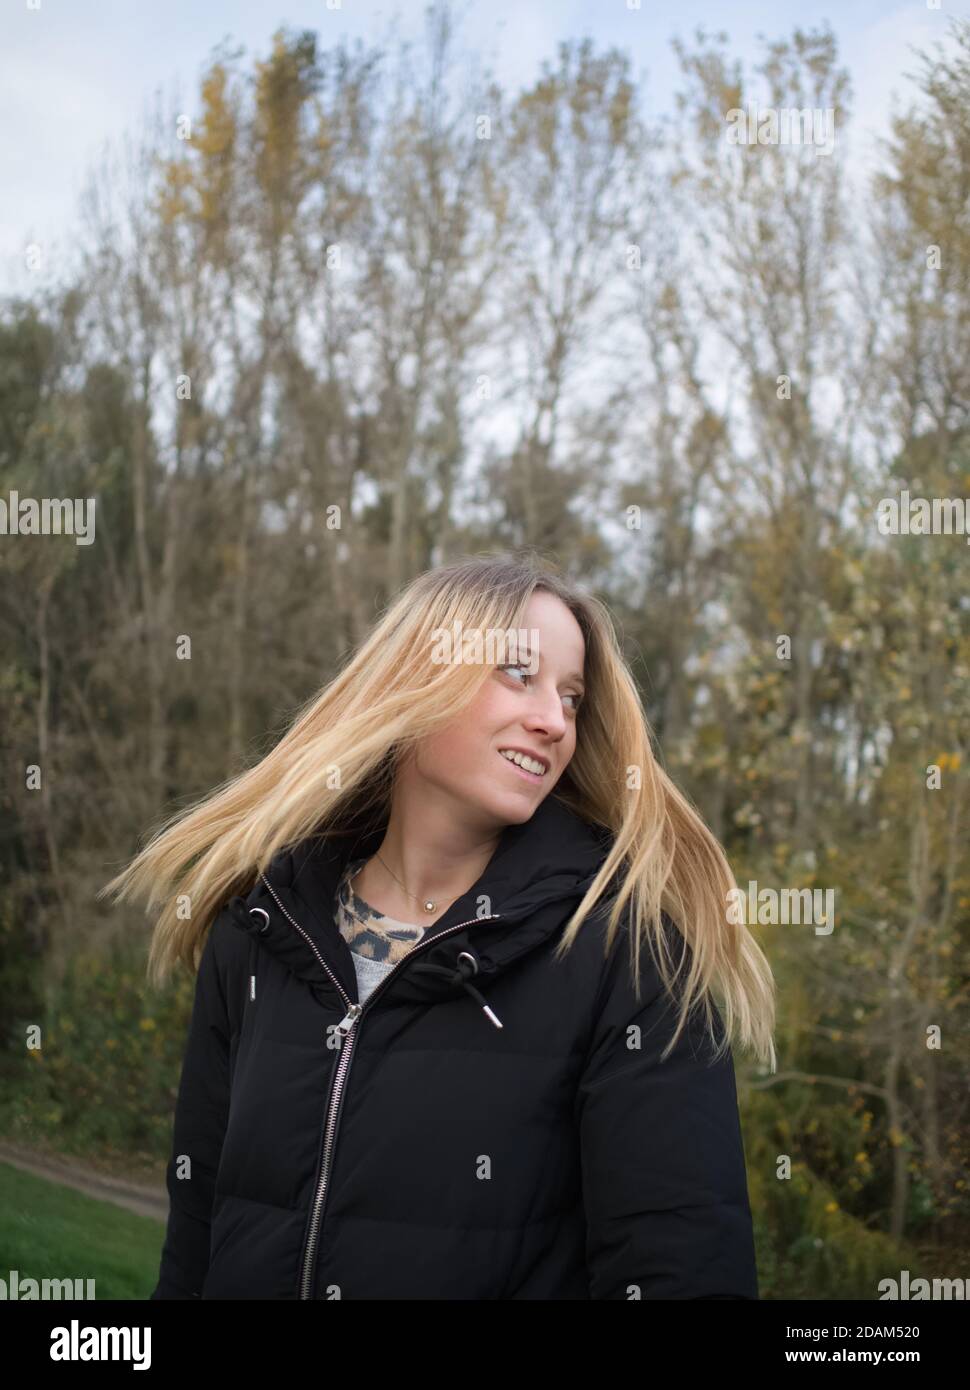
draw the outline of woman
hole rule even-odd
[[[747,928],[728,922],[727,894],[735,885],[719,844],[653,758],[648,726],[605,608],[532,558],[471,558],[421,575],[399,597],[340,675],[312,699],[270,755],[168,826],[105,889],[161,907],[148,964],[156,982],[180,959],[199,971],[175,1115],[169,1221],[154,1298],[485,1299],[757,1298],[756,1270],[731,1045],[745,1046],[773,1070],[773,978]]]

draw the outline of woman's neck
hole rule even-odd
[[[353,891],[372,907],[395,920],[420,925],[429,925],[443,915],[454,901],[475,885],[494,854],[502,832],[484,836],[466,833],[452,823],[435,835],[435,816],[426,810],[419,820],[420,831],[409,834],[403,829],[401,816],[391,816],[383,840],[352,882]],[[436,904],[433,913],[424,909],[427,902]]]

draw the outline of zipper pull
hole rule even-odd
[[[362,1005],[358,1004],[351,1004],[349,1009],[343,1020],[337,1025],[335,1025],[334,1030],[342,1039],[346,1037],[351,1028],[359,1017],[362,1011]]]

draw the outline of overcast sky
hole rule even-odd
[[[50,272],[57,266],[56,246],[69,244],[85,173],[125,131],[136,132],[155,92],[182,97],[189,113],[198,112],[197,83],[215,45],[229,36],[250,56],[266,56],[274,28],[315,29],[324,48],[344,37],[374,42],[385,36],[394,15],[401,36],[421,37],[426,0],[397,0],[396,4],[343,0],[336,10],[321,0],[293,0],[277,6],[253,0],[0,0],[0,293],[27,293],[37,281],[25,265],[25,247],[34,242],[47,249]],[[600,49],[616,44],[629,52],[635,74],[646,76],[646,112],[655,115],[668,109],[677,74],[670,37],[690,38],[697,27],[728,30],[734,51],[748,64],[758,59],[758,33],[777,38],[828,21],[837,35],[841,57],[853,80],[853,128],[867,139],[854,138],[853,158],[865,158],[873,136],[884,133],[893,92],[906,94],[905,70],[916,68],[910,46],[928,47],[945,36],[950,17],[970,15],[970,0],[908,0],[649,0],[634,10],[621,0],[465,0],[460,45],[480,56],[508,91],[534,80],[542,59],[554,60],[558,41],[590,35]]]

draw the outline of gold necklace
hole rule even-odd
[[[347,878],[341,902],[341,906],[344,912],[361,926],[370,931],[376,930],[374,920],[363,920],[352,908],[351,903],[355,899],[354,881],[365,866],[366,860]],[[426,929],[419,926],[419,924],[399,923],[395,921],[395,925],[408,926],[413,926],[415,930],[423,934]],[[382,918],[386,917],[386,913],[377,915]],[[377,930],[382,930],[379,923]],[[372,912],[377,911],[370,908]]]
[[[399,878],[393,873],[377,851],[375,851],[375,855],[404,890],[408,897],[414,901],[420,903],[425,911],[429,913],[435,913],[438,909],[438,905],[431,899],[422,900],[409,892]],[[458,899],[452,899],[451,903]]]

